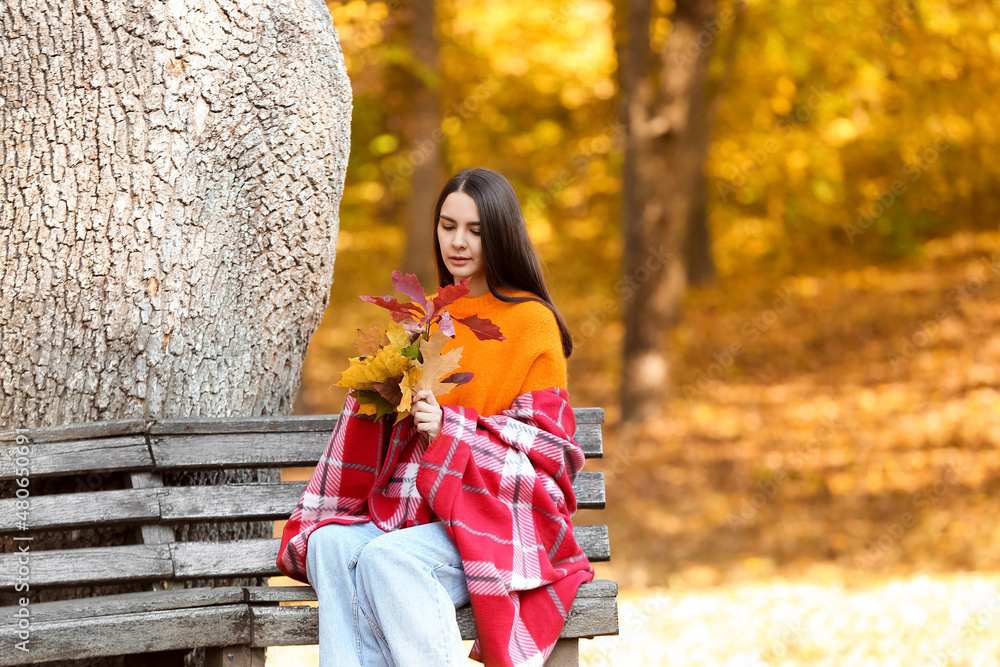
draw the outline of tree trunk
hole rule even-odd
[[[433,239],[434,227],[432,220],[436,197],[444,183],[441,165],[442,149],[441,115],[439,86],[433,84],[439,73],[437,62],[437,41],[434,33],[435,21],[435,0],[412,0],[411,46],[416,63],[423,73],[423,77],[415,77],[412,105],[413,121],[410,127],[410,158],[412,162],[411,193],[408,209],[408,229],[403,267],[404,272],[415,273],[424,286],[436,285],[437,278]]]
[[[183,0],[48,2],[13,0],[0,8],[0,285],[0,384],[0,430],[125,418],[287,415],[298,392],[303,355],[328,301],[334,266],[339,207],[349,150],[352,94],[337,36],[326,6],[317,0],[260,0],[250,3]],[[124,530],[35,535],[34,550],[129,543],[133,533]],[[176,539],[272,537],[272,522],[226,526],[204,524],[178,527]],[[127,487],[123,475],[109,474],[97,483],[65,478],[30,480],[32,494]],[[164,477],[167,484],[279,481],[279,469]],[[70,591],[32,591],[31,601],[140,590],[127,585]],[[122,664],[119,658],[89,664]],[[0,492],[10,498],[9,483]]]
[[[711,238],[707,218],[707,188],[703,178],[693,185],[692,194],[693,199],[685,252],[688,270],[687,277],[688,282],[693,285],[709,282],[715,278],[715,268],[711,252]]]
[[[627,273],[635,268],[633,262],[641,255],[642,239],[637,221],[640,213],[639,201],[637,197],[636,166],[637,153],[629,122],[633,114],[632,107],[638,103],[640,86],[646,87],[651,54],[649,36],[650,0],[625,0],[624,23],[626,29],[625,42],[618,52],[622,65],[619,69],[626,129],[626,147],[623,164],[622,205],[624,244],[623,242],[623,271]],[[634,301],[635,294],[630,284],[624,298],[626,314]]]
[[[704,178],[692,189],[695,198],[691,211],[687,248],[688,268],[688,280],[690,284],[698,284],[712,281],[716,276],[716,270],[711,253],[711,233],[708,225],[707,194],[707,184]],[[745,23],[745,3],[739,1],[728,14],[720,14],[719,23],[732,23],[730,34],[721,57],[723,61],[723,71],[707,93],[707,112],[704,123],[699,125],[703,135],[698,139],[703,142],[706,155],[711,143],[711,129],[714,125],[720,101],[731,79],[735,58]],[[717,39],[718,27],[712,37]]]
[[[641,63],[631,62],[628,67],[639,67],[635,83],[628,91],[628,138],[626,150],[634,160],[631,173],[626,165],[626,176],[634,181],[626,186],[626,237],[624,267],[627,290],[625,302],[625,335],[621,402],[623,422],[637,422],[659,418],[667,393],[670,372],[665,346],[671,329],[679,322],[687,281],[686,251],[688,226],[695,200],[694,187],[700,187],[707,144],[704,125],[706,121],[708,68],[714,35],[716,0],[677,0],[672,19],[673,29],[650,78]],[[629,20],[631,41],[648,44],[648,22],[639,22],[649,12],[646,0],[633,0]]]

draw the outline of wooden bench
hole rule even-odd
[[[174,542],[173,524],[207,521],[287,520],[308,482],[165,487],[160,474],[170,471],[256,467],[315,466],[335,426],[337,415],[275,418],[120,420],[0,433],[0,480],[15,484],[28,468],[27,512],[17,498],[0,500],[0,532],[15,545],[12,553],[0,554],[0,590],[11,595],[21,575],[28,574],[27,615],[17,606],[0,608],[0,665],[28,664],[50,660],[131,654],[204,647],[209,667],[264,665],[265,646],[318,644],[318,614],[311,586],[182,588],[185,580],[237,577],[281,576],[275,565],[280,539],[270,538],[214,542]],[[549,665],[578,664],[578,638],[618,634],[617,587],[614,581],[597,580],[581,587]],[[107,525],[134,526],[136,544],[57,550],[32,550],[30,536],[37,531],[65,531]],[[133,488],[35,496],[30,481],[45,476],[83,476],[115,472],[127,475]],[[142,581],[149,591],[51,602],[30,602],[33,592],[43,588],[87,586]],[[589,458],[602,456],[602,408],[577,408],[577,440]],[[576,526],[575,535],[591,561],[608,561],[610,553],[607,526]],[[575,484],[580,509],[605,507],[604,473],[583,471]],[[456,610],[464,640],[476,637],[470,606]],[[28,632],[28,653],[15,648]],[[14,439],[20,432],[27,456]],[[17,552],[19,546],[29,549],[26,556]]]

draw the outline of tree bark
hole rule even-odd
[[[632,154],[631,173],[626,163],[626,191],[625,218],[626,235],[624,267],[627,290],[625,301],[625,333],[621,404],[623,422],[638,422],[660,418],[671,376],[665,347],[671,329],[679,322],[687,283],[686,251],[688,226],[695,200],[694,188],[700,186],[707,145],[705,134],[708,70],[714,36],[712,29],[716,14],[716,0],[677,0],[672,18],[673,29],[650,77],[640,63],[631,62],[628,67],[639,67],[637,79],[628,91],[628,137],[625,151]],[[646,0],[633,0],[629,20],[631,41],[649,44],[648,22],[640,22],[649,12]]]
[[[352,93],[331,15],[320,0],[220,0],[207,4],[190,0],[55,2],[11,0],[0,6],[0,322],[0,430],[112,419],[288,414],[299,388],[303,356],[329,300],[350,134]],[[131,530],[35,534],[33,550],[133,542]],[[202,524],[178,527],[177,540],[272,537],[272,522],[225,526]],[[280,470],[241,470],[163,477],[167,485],[279,481]],[[31,494],[113,489],[128,486],[122,474],[108,474],[99,481],[62,478],[30,480]],[[138,586],[107,586],[84,590],[31,592],[32,601],[140,590]],[[88,664],[122,664],[120,657]],[[9,484],[0,488],[3,497],[13,494]]]
[[[441,107],[439,89],[434,83],[439,73],[437,62],[438,47],[434,32],[435,22],[435,0],[412,0],[411,46],[416,66],[420,68],[423,77],[413,76],[414,92],[412,103],[413,120],[409,140],[413,172],[410,180],[411,192],[408,209],[408,230],[402,271],[416,274],[424,286],[436,285],[437,279],[433,237],[435,230],[432,219],[437,195],[444,183],[441,163],[442,159]]]
[[[707,188],[703,177],[699,182],[695,183],[692,189],[693,200],[691,209],[685,254],[687,258],[687,279],[689,284],[693,285],[705,283],[714,279],[716,274],[714,262],[711,253],[711,237],[707,217]]]

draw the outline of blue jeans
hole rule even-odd
[[[309,536],[307,548],[307,578],[318,595],[320,667],[384,667],[424,665],[432,666],[463,665],[466,657],[454,610],[470,601],[461,558],[442,522],[437,522],[385,532],[372,522],[346,525],[327,524],[313,531]]]

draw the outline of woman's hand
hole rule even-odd
[[[399,323],[410,335],[410,342],[415,341],[417,337],[423,333],[424,329],[415,320],[407,319]]]
[[[433,441],[440,432],[443,422],[443,411],[430,390],[420,390],[416,395],[411,412],[418,431],[426,434],[429,442]]]

